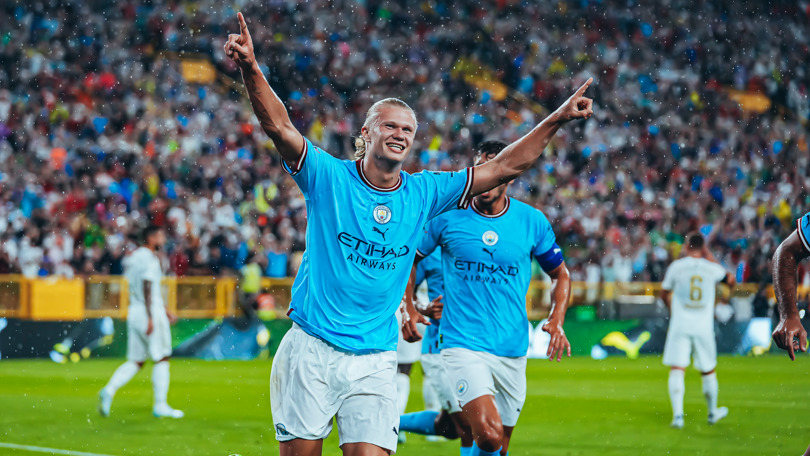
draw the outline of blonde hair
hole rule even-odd
[[[394,106],[406,109],[411,113],[415,124],[417,124],[417,119],[414,111],[407,103],[397,98],[385,98],[374,103],[369,109],[364,123],[363,128],[371,129],[379,124],[379,119],[380,111],[383,106]],[[367,144],[361,132],[361,134],[354,139],[355,154],[355,158],[360,159],[365,156],[367,149]]]

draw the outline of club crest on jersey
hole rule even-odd
[[[379,205],[374,208],[373,215],[376,222],[380,224],[387,224],[391,220],[392,214],[391,209],[384,205]]]
[[[497,244],[499,237],[497,233],[491,230],[487,230],[482,236],[482,240],[485,245],[490,246]]]
[[[466,380],[459,380],[456,386],[458,394],[462,395],[466,392],[468,388],[468,384]]]

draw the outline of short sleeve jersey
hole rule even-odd
[[[442,268],[445,288],[444,307],[440,329],[440,348],[459,347],[506,357],[525,357],[528,346],[528,329],[526,307],[526,296],[531,278],[531,257],[546,254],[556,246],[554,233],[544,214],[531,206],[510,198],[502,212],[492,216],[481,213],[473,206],[465,210],[452,211],[438,217],[428,224],[426,235],[419,244],[419,255],[428,255],[441,246]]]
[[[293,285],[289,317],[306,332],[323,340],[342,350],[357,353],[396,350],[398,332],[395,315],[406,286],[415,255],[415,247],[428,220],[448,210],[468,206],[473,177],[472,168],[457,172],[423,172],[412,174],[400,172],[399,181],[393,188],[385,189],[374,186],[364,175],[362,160],[352,161],[337,159],[305,139],[302,153],[293,170],[285,165],[305,197],[307,214],[306,249]]]
[[[152,309],[164,309],[164,304],[161,289],[161,283],[163,275],[161,263],[157,255],[149,249],[145,247],[139,247],[128,256],[124,261],[124,275],[128,282],[130,303],[129,304],[129,313],[136,314],[146,311],[145,306],[145,299],[143,285],[144,281],[149,281],[151,285],[151,305]]]
[[[714,314],[716,285],[726,277],[726,271],[721,265],[702,258],[684,257],[673,262],[667,270],[661,288],[672,291],[671,306],[670,331],[677,331],[689,334],[703,334],[708,331],[714,331]]]

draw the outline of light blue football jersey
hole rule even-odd
[[[528,345],[528,329],[526,307],[526,296],[531,278],[531,256],[541,256],[556,247],[555,236],[548,221],[542,212],[524,203],[510,198],[504,210],[495,216],[487,216],[477,211],[473,205],[465,210],[450,211],[436,218],[428,224],[426,233],[418,247],[419,255],[428,255],[441,246],[442,270],[444,281],[444,307],[440,332],[440,348],[459,347],[506,357],[526,356]]]
[[[396,350],[398,331],[395,315],[407,284],[419,239],[428,220],[448,210],[468,207],[473,175],[471,168],[458,172],[423,172],[412,174],[401,172],[398,184],[390,189],[381,189],[370,183],[363,174],[361,160],[351,161],[337,159],[305,139],[304,150],[294,170],[286,167],[305,196],[307,213],[306,250],[293,285],[289,316],[306,332],[342,350],[357,353]]]
[[[441,268],[441,257],[439,249],[435,249],[431,254],[424,258],[417,264],[416,275],[416,286],[419,286],[423,281],[427,281],[428,297],[431,301],[437,297],[444,294],[443,279]],[[435,354],[439,353],[439,329],[441,321],[430,318],[431,325],[426,326],[422,342],[422,354]]]
[[[803,216],[797,220],[797,232],[803,245],[808,252],[810,252],[810,213],[808,213]]]

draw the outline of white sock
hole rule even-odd
[[[708,406],[709,413],[711,414],[715,412],[717,408],[718,386],[718,380],[715,372],[702,376],[702,390]]]
[[[423,378],[423,398],[424,406],[425,410],[429,410],[438,411],[441,409],[441,405],[439,401],[438,393],[433,386],[432,382],[425,378]]]
[[[404,414],[406,409],[410,390],[410,377],[402,373],[397,373],[396,377],[397,397],[397,402],[398,410],[400,414]]]
[[[668,386],[673,415],[673,417],[683,416],[683,404],[685,389],[685,371],[678,369],[671,369],[669,375]]]
[[[128,383],[137,373],[140,369],[140,366],[136,363],[131,361],[127,361],[116,369],[106,386],[104,388],[109,394],[114,395],[117,391],[119,389]]]
[[[170,377],[169,366],[169,361],[162,361],[154,364],[152,372],[152,379],[154,395],[154,407],[167,405],[167,397],[169,386]]]

